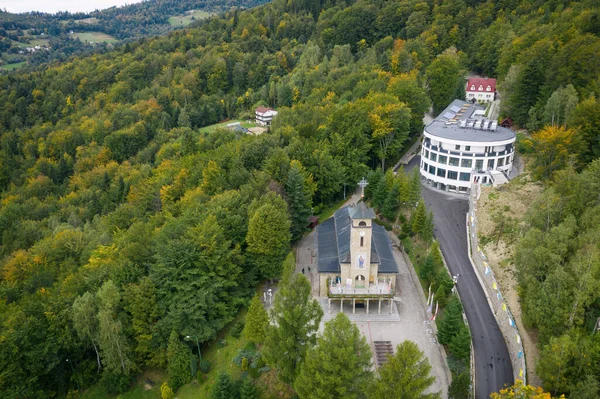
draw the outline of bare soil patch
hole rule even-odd
[[[514,253],[516,245],[523,232],[525,215],[532,203],[542,191],[542,187],[529,179],[527,175],[522,175],[504,186],[496,187],[483,187],[477,208],[478,229],[479,241],[483,248],[509,307],[515,318],[522,340],[526,359],[527,371],[527,383],[536,386],[541,385],[541,381],[534,371],[539,355],[538,340],[536,332],[527,330],[523,324],[518,292],[514,259]]]

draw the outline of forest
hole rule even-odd
[[[600,345],[590,326],[600,314],[598,282],[598,160],[600,153],[600,106],[596,98],[600,82],[600,7],[593,1],[362,0],[358,1],[277,0],[250,10],[233,10],[165,36],[136,40],[109,51],[0,77],[0,380],[0,390],[9,398],[64,398],[69,391],[102,383],[119,392],[146,366],[167,368],[177,350],[196,351],[196,342],[184,341],[185,336],[195,336],[199,345],[214,338],[254,296],[258,281],[279,277],[291,244],[303,234],[306,217],[336,202],[372,169],[389,167],[421,132],[423,111],[441,109],[463,93],[467,70],[500,78],[503,113],[533,134],[519,148],[532,153],[536,177],[548,186],[545,202],[532,208],[531,226],[516,257],[520,265],[522,300],[532,328],[538,329],[543,347],[540,368],[545,387],[556,393],[598,392]],[[275,106],[280,112],[267,135],[241,135],[224,129],[205,134],[198,129],[231,118],[251,118],[255,105]]]
[[[101,40],[91,43],[73,37],[72,33],[90,32],[95,33],[99,32],[109,35],[119,41],[129,41],[140,38],[165,34],[180,27],[170,21],[171,16],[183,15],[189,10],[201,10],[212,13],[219,13],[234,8],[244,9],[259,5],[265,2],[252,0],[235,1],[213,0],[209,2],[201,0],[169,0],[167,1],[145,1],[121,7],[113,7],[88,13],[78,13],[60,12],[53,14],[38,12],[15,14],[0,10],[0,53],[13,54],[9,61],[27,61],[29,65],[38,65],[52,61],[66,61],[72,56],[87,56],[94,53],[103,52],[113,48]],[[44,43],[51,51],[38,51],[33,54],[22,54],[27,44],[33,47],[38,43]],[[191,19],[192,24],[196,24],[200,21]]]

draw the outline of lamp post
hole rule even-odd
[[[72,374],[74,378],[79,392],[81,392],[81,391],[78,380],[75,377],[74,367],[73,366],[69,359],[67,357],[66,361],[70,366],[72,370]]]
[[[187,339],[195,338],[197,345],[198,353],[200,362],[201,361],[202,361],[201,351],[200,350],[199,341],[197,336],[193,336],[187,335],[186,338]]]

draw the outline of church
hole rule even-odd
[[[316,242],[318,261],[319,283],[319,294],[323,297],[343,297],[359,299],[375,299],[381,297],[393,297],[398,269],[393,253],[391,243],[386,231],[383,227],[374,223],[375,213],[361,201],[357,204],[344,207],[336,211],[334,215],[317,227]]]

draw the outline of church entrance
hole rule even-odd
[[[365,288],[365,286],[366,280],[364,275],[357,275],[355,279],[355,287],[358,288]]]

